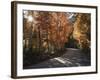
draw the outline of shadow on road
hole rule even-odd
[[[82,66],[89,66],[91,65],[90,50],[83,50],[71,48],[67,48],[66,50],[59,51],[54,54],[46,53],[35,53],[31,51],[26,51],[28,52],[24,51],[25,56],[24,54],[23,63],[24,63],[23,66],[24,69],[40,68],[47,68],[62,67],[67,67]]]

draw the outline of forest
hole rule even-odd
[[[86,52],[89,52],[91,48],[91,14],[87,13],[82,13],[64,12],[58,12],[42,11],[38,11],[24,10],[23,13],[23,56],[24,66],[34,63],[36,63],[42,60],[44,60],[53,57],[58,56],[64,54],[67,48],[71,48],[80,49]]]

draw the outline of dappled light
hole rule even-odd
[[[38,11],[33,11],[29,10],[28,12],[27,10],[22,13],[24,14],[23,21],[23,42],[24,64],[25,66],[30,64],[34,64],[39,62],[43,60],[49,59],[55,57],[60,56],[66,53],[66,51],[69,51],[73,53],[78,51],[78,55],[79,54],[84,54],[79,50],[82,50],[86,52],[88,54],[90,50],[91,36],[90,29],[91,24],[90,19],[91,21],[91,15],[87,13],[80,13],[62,12],[56,12]],[[35,61],[32,60],[34,57]],[[56,60],[59,60],[57,57]],[[78,50],[76,51],[73,50]],[[71,49],[68,49],[69,48]],[[89,58],[89,55],[88,56]]]

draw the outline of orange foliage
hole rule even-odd
[[[65,43],[68,42],[68,38],[72,32],[73,31],[73,27],[72,26],[69,22],[67,16],[67,14],[63,12],[51,12],[35,11],[30,11],[28,15],[32,15],[34,19],[34,21],[32,22],[28,22],[26,19],[26,22],[24,18],[24,35],[25,39],[28,38],[29,38],[29,44],[30,42],[30,37],[32,36],[32,33],[36,33],[37,37],[36,41],[34,44],[34,38],[31,38],[33,40],[33,44],[32,44],[33,46],[36,43],[40,45],[35,45],[41,48],[49,49],[47,48],[51,49],[51,48],[59,50],[64,48]]]
[[[84,14],[80,13],[80,15],[79,13],[76,21],[74,25],[73,37],[77,40],[80,46],[80,48],[89,48],[90,46],[90,22],[91,18],[90,20],[90,14]]]

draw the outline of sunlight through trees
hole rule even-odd
[[[91,38],[90,29],[91,24],[90,20],[90,14],[84,13],[75,13],[59,12],[55,12],[39,11],[27,11],[27,10],[22,13],[24,14],[23,21],[23,29],[24,27],[23,34],[24,32],[23,37],[24,48],[27,50],[32,49],[34,51],[38,52],[49,53],[54,54],[56,51],[63,50],[66,48],[66,44],[68,48],[69,47],[78,46],[77,48],[85,49],[86,48],[90,48],[90,44]],[[69,45],[74,44],[71,46]]]

